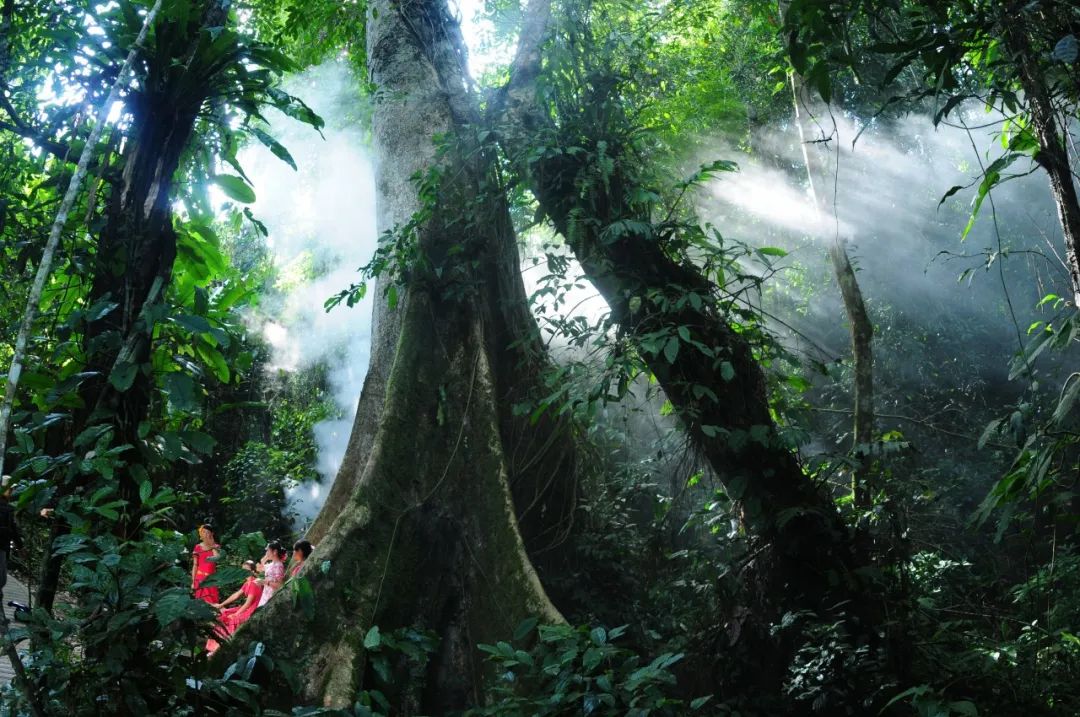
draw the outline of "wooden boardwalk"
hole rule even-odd
[[[29,605],[29,595],[27,587],[23,582],[17,579],[9,572],[6,584],[3,589],[3,610],[10,621],[13,617],[14,609],[6,605],[10,601],[14,601]],[[0,653],[0,684],[7,684],[13,679],[14,673],[7,657]]]

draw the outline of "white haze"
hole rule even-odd
[[[999,249],[992,208],[996,206],[1004,249],[1038,249],[1050,258],[1019,254],[1008,258],[1007,286],[1022,320],[1045,292],[1067,289],[1067,278],[1053,252],[1060,252],[1061,239],[1044,175],[1038,172],[1008,182],[994,190],[965,242],[959,238],[969,216],[974,187],[959,192],[938,208],[942,196],[954,185],[969,185],[981,174],[980,169],[1002,154],[995,117],[979,112],[968,118],[971,124],[994,125],[970,131],[944,126],[935,129],[928,118],[915,115],[870,127],[851,145],[859,130],[845,117],[838,118],[821,120],[825,135],[834,135],[829,143],[808,143],[808,150],[826,177],[816,179],[815,189],[829,207],[825,213],[816,210],[807,193],[802,151],[797,131],[791,124],[758,132],[749,156],[718,140],[713,158],[735,159],[741,167],[737,173],[723,175],[708,184],[699,201],[699,213],[728,237],[756,246],[777,245],[794,252],[783,264],[822,265],[826,248],[837,236],[849,240],[866,300],[934,314],[950,310],[960,321],[966,314],[1002,304],[1004,296],[996,264],[986,277],[978,253]],[[815,303],[805,308],[801,322],[826,321],[838,326],[843,320],[838,291],[828,287],[814,294]],[[1029,169],[1030,162],[1020,160],[1009,169],[1020,175]],[[963,268],[978,267],[967,282],[956,281]],[[964,259],[948,258],[942,252],[977,255]],[[1003,334],[1015,336],[1007,320],[1002,322]],[[784,286],[784,273],[773,280]],[[842,354],[843,343],[832,347]]]
[[[837,234],[851,241],[864,292],[871,303],[907,306],[913,312],[949,312],[958,322],[1002,301],[1000,284],[983,280],[970,287],[956,283],[959,266],[936,257],[942,249],[973,252],[996,246],[988,204],[966,244],[959,241],[972,191],[961,192],[938,211],[940,196],[954,184],[968,184],[978,173],[978,158],[967,133],[958,129],[934,129],[925,117],[912,117],[866,131],[852,149],[855,128],[841,117],[831,143],[811,146],[826,166],[827,181],[817,188],[836,213],[820,214],[807,199],[799,138],[791,125],[758,132],[750,157],[719,140],[702,160],[737,159],[741,170],[709,183],[699,198],[698,212],[727,236],[756,245],[779,245],[794,251],[786,263],[823,265],[825,245]],[[303,525],[317,513],[342,460],[367,365],[370,347],[371,297],[352,309],[323,310],[323,301],[355,280],[357,267],[367,262],[377,244],[372,168],[360,119],[359,82],[344,65],[329,64],[294,77],[288,86],[328,121],[324,140],[310,128],[275,114],[271,131],[299,162],[298,174],[262,147],[247,149],[243,160],[257,192],[256,216],[268,226],[274,260],[288,278],[305,260],[318,270],[313,281],[288,284],[283,305],[269,309],[274,318],[260,328],[273,349],[273,369],[296,371],[321,363],[327,366],[331,391],[342,417],[315,426],[321,483],[294,487],[288,496]],[[1060,236],[1041,174],[1009,183],[993,195],[1000,214],[1022,218],[1033,231],[1020,244],[1041,243],[1040,232],[1060,244]],[[792,316],[801,331],[822,335],[838,356],[844,354],[843,313],[837,293],[827,286],[814,291],[814,304]],[[558,306],[543,298],[533,307],[543,327],[545,314],[579,315],[594,323],[608,308],[588,281],[578,279]],[[530,294],[539,288],[546,266],[532,264],[544,239],[533,235],[523,248],[523,277]],[[479,44],[475,1],[461,0],[465,37],[475,58]],[[997,156],[990,130],[977,130],[972,134],[984,164]],[[1016,281],[1029,293],[1016,297],[1017,306],[1032,307],[1046,287]],[[1045,266],[1034,272],[1041,277],[1060,273]],[[558,355],[566,348],[561,336],[552,345]],[[576,278],[581,270],[573,261],[568,274]],[[1012,340],[1003,326],[1002,347]],[[476,66],[493,59],[477,57]]]
[[[269,229],[268,245],[282,276],[283,300],[279,306],[264,307],[263,314],[274,316],[260,328],[273,350],[270,370],[298,371],[321,363],[327,367],[330,391],[342,418],[318,423],[313,430],[318,447],[317,467],[322,482],[296,486],[288,490],[289,504],[303,526],[319,511],[344,455],[369,358],[372,307],[370,296],[350,309],[342,305],[327,314],[323,307],[324,301],[358,279],[357,268],[369,261],[376,247],[375,196],[373,172],[359,115],[363,103],[358,96],[359,81],[345,65],[332,63],[312,69],[290,79],[285,89],[301,97],[327,122],[324,139],[310,127],[276,113],[270,113],[271,134],[285,146],[298,163],[297,172],[260,145],[246,149],[241,162],[252,179],[257,197],[253,212]],[[313,280],[296,280],[306,265],[315,269]]]

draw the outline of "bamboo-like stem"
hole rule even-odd
[[[873,396],[873,327],[846,246],[846,240],[836,234],[828,252],[850,326],[854,374],[854,398],[852,452],[857,462],[852,478],[852,494],[855,506],[860,509],[868,509],[872,501],[870,446],[873,442],[875,418]],[[804,128],[803,110],[809,106],[809,94],[801,78],[794,72],[790,72],[796,126],[799,136],[810,198],[816,210],[826,217],[828,211],[824,197],[815,186],[815,166],[809,151],[809,141]]]
[[[8,433],[12,409],[23,367],[30,334],[37,316],[45,284],[51,272],[53,260],[61,235],[88,169],[94,148],[100,140],[110,111],[127,79],[135,60],[162,5],[162,0],[157,0],[146,16],[140,32],[104,102],[98,109],[95,123],[85,145],[82,150],[76,167],[51,228],[26,305],[16,342],[7,379],[3,402],[0,408],[0,465],[6,455]]]

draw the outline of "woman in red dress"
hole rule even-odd
[[[216,571],[216,562],[220,555],[220,546],[216,543],[213,528],[209,523],[204,523],[199,528],[200,541],[193,550],[192,587],[195,598],[203,600],[212,605],[219,602],[219,592],[216,586],[201,587],[202,582]]]
[[[222,602],[211,606],[220,610],[218,620],[219,624],[214,629],[215,638],[208,639],[206,647],[209,655],[213,654],[219,646],[218,639],[225,639],[232,635],[243,623],[247,621],[256,609],[263,589],[257,578],[255,571],[256,565],[254,561],[249,560],[244,562],[243,567],[251,573],[239,590]],[[225,606],[242,599],[243,603],[238,606],[229,608]]]

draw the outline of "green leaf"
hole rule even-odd
[[[256,198],[254,190],[240,177],[233,175],[214,175],[213,180],[222,190],[228,197],[240,203],[249,204],[254,202]]]
[[[212,436],[200,431],[189,430],[180,432],[180,436],[184,443],[193,450],[207,456],[211,455],[217,442]]]
[[[202,316],[185,314],[172,317],[172,321],[182,326],[195,334],[208,333],[212,330],[212,326],[206,318]]]
[[[973,702],[966,700],[961,700],[959,701],[953,701],[949,703],[949,707],[950,711],[964,717],[978,717],[978,710],[976,706]]]
[[[162,627],[166,627],[182,617],[188,617],[199,620],[211,620],[214,615],[212,609],[204,601],[193,598],[185,588],[173,588],[163,593],[154,603],[152,609]]]
[[[122,361],[117,363],[111,372],[109,378],[110,383],[120,392],[125,392],[131,388],[137,375],[138,369],[138,365],[127,361]]]
[[[760,255],[779,257],[786,257],[789,252],[777,247],[762,247],[756,250]]]
[[[376,625],[371,627],[365,636],[363,643],[364,648],[368,650],[374,650],[378,648],[382,642],[379,627]]]
[[[210,369],[212,373],[221,383],[226,384],[230,381],[231,372],[227,362],[221,351],[216,348],[205,343],[199,343],[196,348],[196,353],[206,364]]]
[[[293,608],[299,610],[307,620],[313,619],[315,612],[315,599],[313,589],[309,580],[305,577],[295,577],[290,582],[293,600]]]
[[[726,382],[730,382],[736,375],[733,365],[728,361],[722,361],[720,369],[721,378]]]
[[[88,540],[85,536],[72,534],[60,536],[53,542],[53,554],[59,556],[74,553],[86,547]]]
[[[679,339],[676,337],[672,337],[667,340],[663,350],[665,357],[669,363],[674,363],[679,351]]]
[[[192,411],[198,407],[198,401],[195,383],[191,377],[181,372],[170,372],[163,378],[164,389],[170,401],[179,411]]]
[[[277,157],[288,164],[293,170],[297,170],[296,162],[286,148],[264,131],[256,127],[252,127],[248,130]]]
[[[978,439],[977,446],[980,449],[984,448],[985,446],[993,436],[997,434],[1004,419],[996,419],[989,422]]]
[[[218,565],[213,574],[205,578],[200,585],[207,587],[226,587],[232,589],[239,586],[249,577],[250,573],[244,568],[231,565]]]
[[[513,638],[517,641],[522,640],[530,634],[534,630],[538,623],[538,619],[533,616],[522,621],[518,626],[514,633]]]
[[[964,189],[965,187],[961,185],[954,185],[943,195],[939,202],[937,206],[940,208],[941,205],[945,203],[945,201],[958,192]]]
[[[996,160],[987,167],[977,192],[970,217],[961,235],[961,240],[966,239],[974,225],[983,202],[993,188],[1002,181],[1001,173],[1005,171],[1011,164],[1024,155],[1014,152],[1009,152]]]
[[[594,647],[590,647],[585,652],[582,659],[582,665],[584,670],[588,673],[596,669],[602,660],[603,654],[601,650]]]

